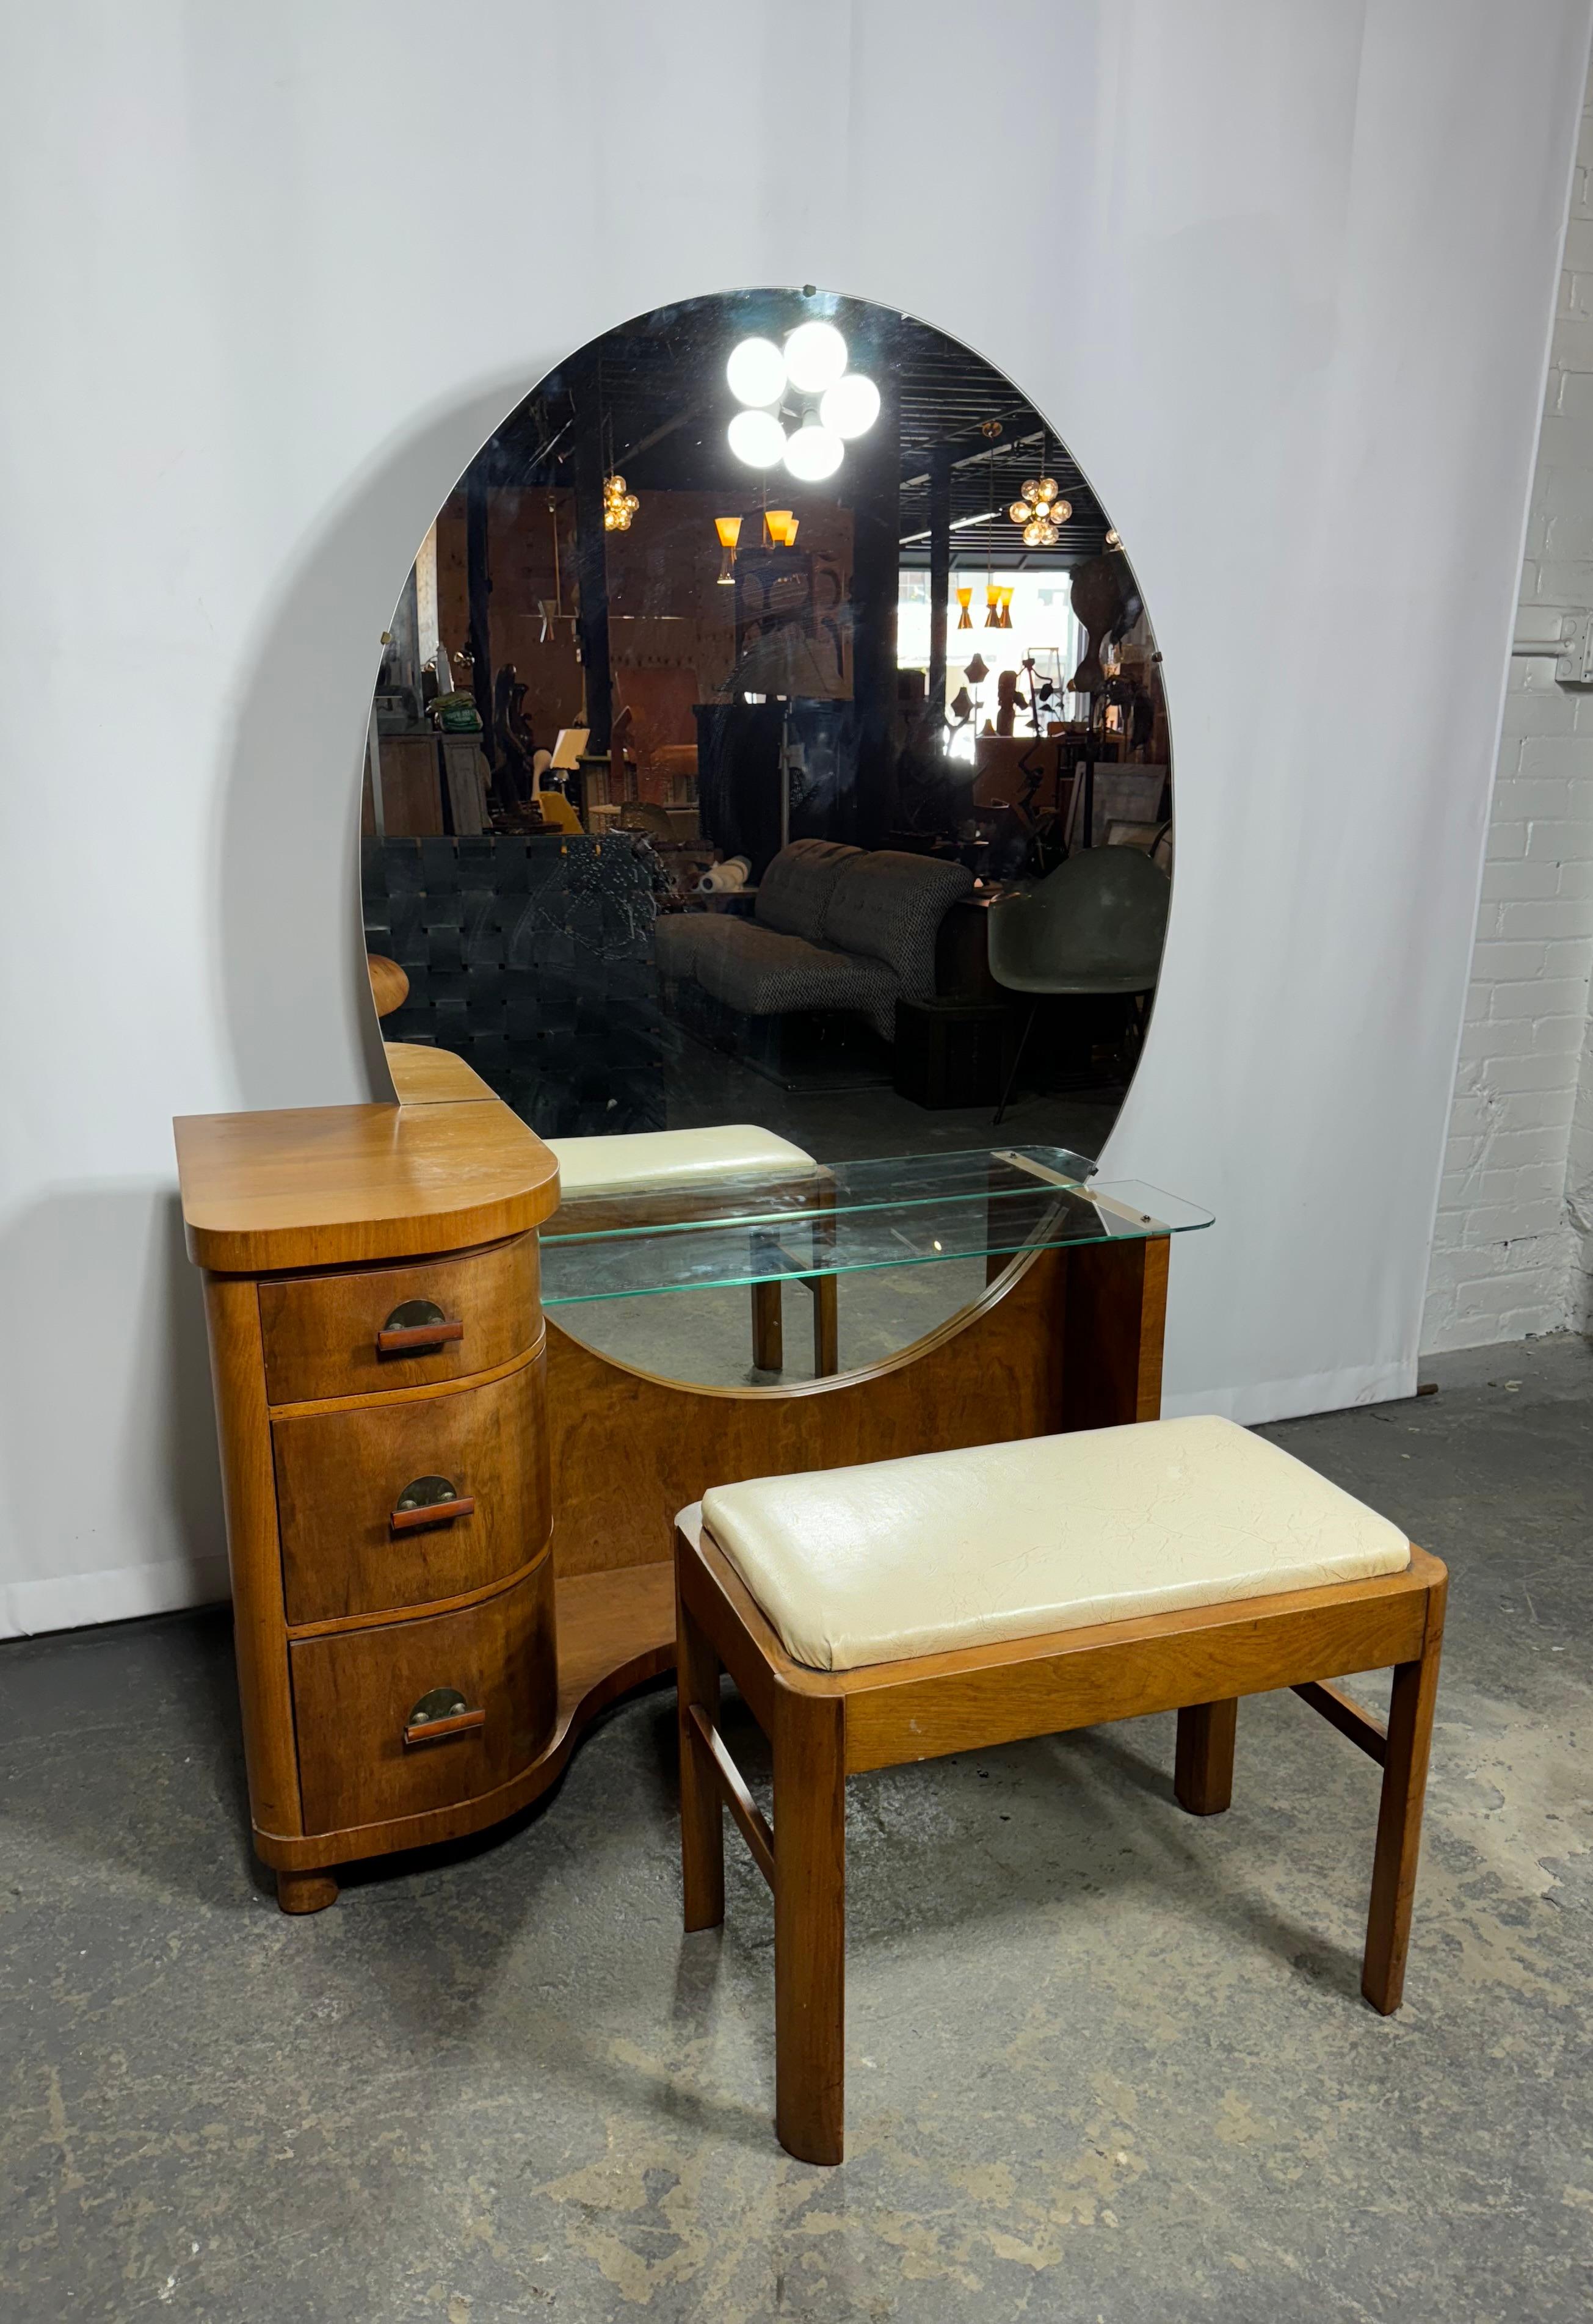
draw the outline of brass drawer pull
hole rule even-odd
[[[455,1689],[445,1687],[430,1691],[412,1707],[403,1730],[404,1745],[409,1748],[485,1729],[486,1709],[468,1707],[464,1696]]]
[[[448,1320],[436,1304],[423,1299],[403,1303],[392,1312],[376,1335],[376,1348],[381,1354],[416,1352],[462,1340],[465,1327],[462,1321]]]
[[[390,1517],[390,1527],[394,1534],[422,1526],[448,1523],[474,1513],[477,1503],[472,1496],[459,1494],[450,1480],[439,1476],[428,1476],[413,1480],[403,1488]]]

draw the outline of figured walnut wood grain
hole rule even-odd
[[[1401,1664],[1420,1655],[1431,1602],[1446,1579],[1441,1563],[1415,1548],[1407,1572],[1358,1582],[1231,1601],[828,1674],[792,1662],[760,1609],[706,1531],[681,1561],[681,1595],[734,1676],[748,1653],[765,1665],[776,1690],[847,1696],[848,1774],[1128,1717],[1292,1686],[1303,1680]],[[755,1693],[742,1687],[756,1716],[763,1717]]]
[[[384,955],[368,954],[366,964],[378,1018],[385,1018],[402,1006],[409,993],[410,982],[407,973],[398,963]]]
[[[459,1613],[292,1642],[290,1646],[306,1831],[331,1834],[347,1827],[443,1810],[495,1793],[536,1757],[556,1728],[558,1706],[551,1560],[546,1557],[531,1574],[502,1594]],[[405,1733],[414,1706],[428,1692],[456,1687],[469,1708],[486,1712],[483,1726],[418,1752],[406,1747]]]
[[[556,1312],[548,1318],[550,1416],[560,1572],[568,1574],[645,1562],[671,1544],[674,1515],[713,1485],[1051,1433],[1066,1427],[1062,1325],[1070,1252],[1047,1250],[1024,1256],[971,1308],[897,1355],[864,1370],[786,1388],[717,1389],[659,1379],[597,1353],[560,1328]],[[1121,1245],[1134,1264],[1140,1246]],[[1130,1286],[1139,1315],[1137,1280]]]
[[[188,1248],[196,1263],[220,1273],[257,1274],[450,1252],[505,1239],[535,1227],[558,1206],[558,1166],[546,1147],[503,1104],[461,1101],[431,1104],[347,1106],[180,1118],[174,1123]]]
[[[551,1532],[543,1365],[540,1355],[491,1383],[369,1406],[278,1416],[272,1424],[287,1619],[296,1625],[444,1600],[514,1572],[534,1557]],[[391,1518],[405,1485],[430,1474],[444,1477],[476,1505],[471,1513],[395,1534]]]
[[[498,1368],[534,1347],[541,1333],[537,1238],[530,1233],[468,1256],[421,1265],[274,1278],[260,1285],[260,1309],[269,1399],[278,1405],[442,1383]],[[387,1318],[401,1305],[418,1299],[431,1302],[463,1328],[463,1337],[408,1352],[382,1354],[376,1338]]]
[[[668,1560],[626,1572],[592,1574],[556,1585],[558,1650],[558,1715],[552,1734],[533,1757],[494,1791],[433,1808],[300,1837],[255,1825],[254,1846],[264,1862],[280,1870],[301,1872],[455,1840],[521,1812],[555,1783],[585,1725],[625,1692],[670,1671],[674,1656],[674,1570]]]
[[[384,1046],[388,1065],[401,1105],[457,1102],[500,1102],[489,1086],[458,1054],[431,1045],[387,1042]]]
[[[1142,1240],[1119,1240],[1076,1247],[1070,1250],[1065,1333],[1065,1428],[1091,1428],[1157,1418],[1161,1414],[1162,1352],[1171,1238],[1163,1236]]]
[[[286,1834],[298,1833],[301,1825],[271,1437],[266,1402],[256,1286],[252,1281],[206,1277],[205,1287],[211,1368],[218,1417],[234,1614],[233,1626],[246,1769],[254,1820]]]

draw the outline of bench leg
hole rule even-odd
[[[797,2159],[816,2164],[838,2164],[843,2158],[844,2122],[845,1776],[844,1772],[844,1705],[838,1699],[783,1693],[777,1697],[773,1739],[776,2070],[776,2132],[782,2144]]]
[[[720,1795],[692,1742],[687,1725],[690,1706],[699,1706],[714,1728],[718,1726],[720,1699],[720,1665],[712,1646],[677,1595],[677,1677],[684,1924],[687,1932],[721,1924],[725,1916],[723,1814]]]
[[[1233,1699],[1181,1709],[1177,1718],[1174,1785],[1177,1803],[1190,1813],[1205,1816],[1224,1812],[1230,1806],[1232,1797],[1237,1701]]]
[[[783,1285],[777,1280],[756,1283],[751,1286],[753,1363],[756,1369],[771,1371],[783,1370]]]
[[[1362,1979],[1362,1994],[1380,2014],[1391,2014],[1401,2005],[1413,1900],[1441,1641],[1442,1600],[1430,1624],[1422,1658],[1394,1668]]]
[[[808,1279],[813,1300],[813,1365],[815,1379],[833,1376],[839,1370],[838,1351],[838,1278],[831,1273]]]

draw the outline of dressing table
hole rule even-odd
[[[709,1484],[1156,1417],[1170,1238],[1209,1215],[1144,1187],[1095,1183],[1089,1163],[1055,1148],[1024,1148],[824,1166],[824,1198],[780,1180],[718,1180],[700,1204],[604,1200],[599,1215],[560,1202],[555,1157],[460,1059],[437,1048],[389,1047],[399,1103],[181,1119],[175,1127],[189,1252],[203,1271],[223,1465],[237,1661],[255,1842],[288,1913],[315,1912],[335,1901],[338,1865],[471,1833],[523,1809],[554,1782],[583,1726],[618,1693],[673,1666],[672,1519]],[[959,1258],[984,1261],[984,1296],[922,1339],[866,1370],[787,1386],[714,1388],[660,1379],[587,1345],[573,1328],[591,1303],[736,1284],[777,1301],[782,1285]]]

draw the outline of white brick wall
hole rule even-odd
[[[1593,966],[1593,690],[1558,686],[1551,659],[1512,659],[1471,976],[1430,1271],[1422,1344],[1431,1351],[1505,1341],[1593,1322],[1593,1030],[1589,1021],[1589,975]],[[1575,172],[1515,632],[1518,641],[1556,637],[1562,614],[1593,610],[1593,81],[1590,85]]]

